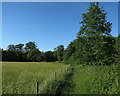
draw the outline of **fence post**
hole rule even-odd
[[[38,96],[38,91],[39,85],[37,80],[37,82],[37,96]]]
[[[54,75],[55,81],[56,79],[56,73],[55,71]]]

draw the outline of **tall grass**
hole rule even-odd
[[[87,66],[85,67],[81,65],[80,65],[76,67],[75,70],[72,80],[73,81],[75,85],[74,90],[72,94],[118,94],[119,89],[118,84],[118,71],[116,67],[117,66],[111,65],[113,66]]]
[[[63,90],[69,91],[71,90],[69,90],[71,86],[72,87],[71,85],[73,84],[69,82],[71,75],[71,71],[72,73],[71,68],[70,66],[64,73],[59,75],[59,77],[58,77],[52,81],[50,82],[49,83],[44,90],[42,94],[47,94],[53,96],[60,96],[66,93],[62,93],[65,91]]]
[[[52,82],[54,79],[54,72],[58,73],[57,74],[57,78],[61,76],[61,75],[65,73],[65,69],[69,66],[67,65],[66,65],[58,63],[55,63],[51,62],[53,63],[41,62],[3,62],[2,65],[2,94],[36,94],[36,84],[38,80],[39,84],[39,94],[45,89],[49,82]],[[62,73],[61,71],[62,68]]]
[[[120,89],[118,86],[118,72],[117,67],[119,67],[115,65],[107,66],[91,66],[89,65],[85,66],[81,65],[75,66],[74,65],[74,70],[71,70],[72,68],[67,65],[61,64],[57,62],[53,63],[54,62],[49,63],[45,62],[3,62],[2,69],[2,85],[2,89],[3,94],[35,94],[37,93],[36,86],[37,80],[39,83],[39,94],[52,94],[51,96],[54,94],[54,95],[61,96],[64,94],[118,94],[118,93]],[[54,72],[56,72],[56,80],[54,77]]]

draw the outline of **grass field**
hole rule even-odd
[[[61,64],[56,62],[46,63],[48,62],[3,62],[2,67],[2,93],[5,94],[36,94],[36,83],[38,80],[39,84],[39,94],[62,94],[60,96],[63,94],[118,94],[118,93],[120,89],[118,86],[118,73],[117,66],[113,65],[109,66],[94,66],[86,65],[88,66],[79,65],[72,68],[73,70],[72,71],[68,70],[66,71],[67,67],[69,69],[71,69],[71,67],[68,65]],[[58,73],[57,74],[56,81],[54,78],[54,72]],[[62,72],[61,70],[62,68]]]
[[[2,94],[36,94],[36,83],[38,80],[39,84],[39,93],[43,93],[42,92],[49,82],[53,81],[54,79],[54,72],[56,72],[57,77],[55,78],[60,78],[64,73],[65,75],[65,72],[68,67],[68,65],[61,64],[56,62],[57,63],[38,62],[3,62],[2,65]]]

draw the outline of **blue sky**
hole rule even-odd
[[[5,3],[2,3],[2,47],[3,49],[7,49],[7,46],[10,44],[17,44],[22,43],[24,44],[30,41],[34,41],[36,42],[38,47],[41,51],[45,51],[52,50],[58,46],[59,45],[64,45],[65,47],[66,48],[69,43],[75,39],[76,39],[76,34],[77,34],[79,30],[81,25],[79,23],[82,19],[82,13],[86,13],[88,8],[89,8],[89,2],[81,2],[77,3],[73,2],[67,3],[69,2],[63,2],[59,3],[51,2],[43,3],[45,2],[20,2],[16,3],[11,2],[7,3],[3,2]],[[100,2],[100,6],[103,6],[104,10],[108,13],[107,16],[107,21],[113,22],[111,34],[114,36],[118,36],[118,3],[108,2]]]

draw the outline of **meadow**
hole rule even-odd
[[[39,92],[38,92],[39,94],[42,93],[43,90],[47,87],[48,83],[54,81],[55,77],[54,79],[54,72],[56,72],[56,78],[59,79],[57,78],[62,78],[63,74],[65,74],[66,69],[70,66],[62,64],[59,63],[57,63],[51,62],[53,63],[48,62],[50,63],[44,62],[3,62],[2,65],[2,94],[36,94],[37,87],[36,86],[38,80],[39,84]]]
[[[36,86],[38,80],[39,84],[39,94],[59,94],[59,96],[61,96],[64,94],[118,94],[119,90],[120,90],[118,86],[118,72],[117,67],[119,67],[115,65],[107,66],[94,66],[90,65],[84,66],[85,65],[71,66],[67,65],[57,62],[3,62],[2,65],[2,94],[37,94],[37,88]],[[55,77],[55,71],[56,73],[56,80]]]

